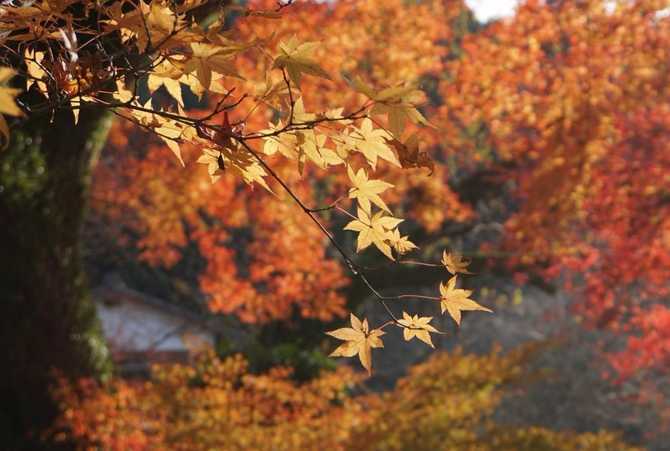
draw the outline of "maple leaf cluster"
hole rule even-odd
[[[76,125],[80,112],[90,108],[106,108],[136,128],[116,124],[108,146],[120,155],[106,157],[96,174],[93,202],[122,244],[138,248],[141,259],[170,268],[176,265],[191,242],[208,262],[198,279],[212,311],[236,314],[242,321],[259,323],[290,318],[294,313],[326,321],[346,313],[341,289],[348,281],[327,248],[334,247],[355,277],[367,278],[359,266],[328,230],[335,212],[349,219],[342,229],[356,233],[356,253],[373,247],[394,262],[418,247],[399,229],[404,219],[392,213],[399,208],[434,231],[447,215],[461,221],[470,214],[446,185],[444,165],[432,161],[421,140],[431,141],[436,132],[420,110],[426,96],[417,88],[420,76],[439,71],[446,48],[430,46],[450,32],[433,24],[434,9],[417,4],[415,20],[423,29],[417,38],[416,52],[431,52],[401,78],[394,65],[408,56],[395,50],[383,59],[374,58],[376,71],[350,76],[351,62],[360,49],[357,43],[338,33],[339,43],[329,41],[330,32],[302,40],[305,28],[296,28],[293,20],[277,20],[286,14],[311,20],[329,10],[325,4],[282,7],[270,2],[255,2],[244,8],[225,4],[213,9],[203,0],[175,4],[158,0],[147,2],[125,1],[86,5],[82,16],[76,1],[29,6],[7,5],[0,10],[9,33],[6,42],[19,44],[8,61],[17,65],[15,84],[24,81],[23,90],[7,88],[9,104],[16,98],[24,111],[6,110],[11,113],[48,114],[59,109],[69,109]],[[372,8],[352,2],[342,2],[337,13],[354,20],[348,32],[350,37],[364,29],[370,46],[390,37],[387,29],[369,29],[368,23],[379,20],[398,24],[404,19],[397,4],[381,3]],[[389,311],[391,323],[409,331],[404,333],[433,345],[425,333],[434,331],[425,318],[403,312],[402,320]],[[200,163],[214,184],[203,184],[201,171],[176,172],[154,139],[141,138],[137,130],[149,132],[174,154],[181,165]],[[461,9],[435,5],[444,17],[455,17]],[[209,106],[198,111],[187,104],[192,97]],[[404,176],[403,170],[431,173],[436,177]],[[267,34],[268,20],[279,26],[276,34]],[[243,185],[262,187],[268,194],[248,191]],[[90,17],[96,17],[97,33],[88,28]],[[319,207],[325,193],[337,199]],[[420,196],[421,203],[404,198],[407,193]],[[226,19],[237,15],[232,29]],[[393,40],[398,50],[407,43]],[[310,219],[316,228],[303,227]],[[268,196],[284,197],[279,203]]]
[[[407,341],[416,338],[434,348],[430,333],[442,333],[429,324],[433,317],[421,317],[403,312],[403,318],[389,322],[371,331],[367,319],[361,320],[354,315],[350,314],[351,327],[338,329],[327,333],[332,336],[346,342],[333,351],[330,355],[334,357],[351,357],[357,355],[363,367],[367,369],[370,375],[372,371],[372,363],[371,352],[372,348],[383,348],[383,343],[380,337],[384,335],[384,327],[393,323],[403,329],[403,338]],[[478,311],[493,312],[469,298],[473,291],[456,288],[457,280],[456,273],[470,274],[467,268],[469,262],[463,260],[460,254],[450,254],[445,251],[443,254],[442,263],[449,273],[454,274],[446,284],[441,283],[439,289],[441,297],[415,296],[421,299],[439,300],[442,314],[448,312],[452,319],[460,326],[462,311]]]

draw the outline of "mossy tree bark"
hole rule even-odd
[[[86,210],[91,170],[104,143],[111,121],[110,113],[100,110],[81,110],[79,123],[75,127],[71,111],[61,111],[53,117],[34,117],[14,128],[9,148],[0,153],[0,350],[0,449],[34,449],[46,447],[41,438],[57,412],[57,407],[51,399],[50,387],[55,369],[66,377],[99,376],[108,369],[106,348],[100,334],[93,303],[88,296],[80,249],[80,234]]]

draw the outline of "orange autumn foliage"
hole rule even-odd
[[[629,377],[642,369],[668,369],[670,350],[663,326],[670,317],[667,301],[670,266],[669,216],[667,206],[669,161],[667,155],[670,102],[670,19],[661,11],[668,6],[666,1],[640,0],[607,5],[599,0],[550,2],[524,1],[513,18],[487,26],[482,32],[466,36],[463,43],[464,55],[448,65],[454,80],[444,80],[439,88],[445,101],[439,115],[453,131],[452,136],[457,140],[459,127],[476,126],[486,148],[493,149],[503,165],[493,165],[500,177],[514,181],[518,207],[506,223],[506,252],[512,251],[511,264],[545,268],[546,277],[561,277],[580,296],[575,311],[591,325],[632,335],[625,351],[612,357],[619,374]]]
[[[344,299],[338,291],[347,282],[340,265],[325,253],[326,240],[318,229],[304,223],[300,209],[285,200],[281,201],[269,194],[244,189],[231,173],[224,174],[216,184],[208,183],[202,166],[190,171],[179,171],[171,160],[165,160],[165,148],[150,142],[144,158],[138,158],[121,154],[121,149],[129,143],[116,137],[131,135],[133,142],[141,141],[140,134],[118,124],[112,135],[110,157],[99,165],[93,190],[93,204],[109,222],[129,227],[139,238],[136,243],[142,251],[140,257],[153,264],[171,267],[181,258],[180,250],[192,240],[207,260],[207,269],[199,276],[202,290],[210,296],[209,308],[214,312],[233,313],[245,322],[260,322],[289,318],[296,307],[303,317],[327,320],[344,313]],[[308,183],[303,181],[297,192],[307,200],[313,197]],[[184,156],[186,162],[192,162],[190,155],[185,149]],[[243,247],[236,240],[243,240]],[[240,260],[247,263],[240,267]],[[120,237],[129,238],[121,232]]]
[[[363,2],[347,0],[333,3],[297,2],[286,12],[286,18],[271,31],[278,36],[289,37],[296,36],[302,40],[320,42],[314,56],[328,73],[344,73],[348,79],[332,80],[331,89],[325,89],[324,82],[318,79],[305,80],[303,87],[309,107],[317,108],[332,108],[339,105],[350,106],[357,105],[364,96],[349,87],[347,81],[360,78],[373,86],[419,83],[442,78],[451,45],[460,37],[461,31],[451,25],[468,12],[463,1],[446,1],[436,0],[416,2],[374,0]],[[448,187],[449,176],[446,164],[440,160],[435,160],[431,176],[425,176],[429,171],[425,169],[407,169],[400,171],[390,165],[378,167],[379,177],[394,184],[396,188],[385,196],[409,217],[431,232],[437,232],[445,220],[461,222],[473,218],[470,207],[460,201],[457,194]],[[435,146],[447,145],[443,129],[427,128],[421,136],[421,149],[428,150]],[[239,29],[243,35],[254,36],[268,34],[263,22],[257,20],[241,23]],[[256,74],[262,69],[252,61],[242,62],[241,73]],[[271,0],[253,2],[260,8],[273,6]],[[403,137],[408,137],[418,129],[409,123]],[[346,179],[333,174],[333,183],[346,185]],[[426,103],[421,110],[430,113],[433,107]],[[249,89],[253,87],[242,83],[243,89]]]

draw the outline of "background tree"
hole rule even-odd
[[[666,338],[668,261],[666,201],[667,187],[665,145],[667,140],[668,80],[668,17],[660,12],[668,3],[656,1],[619,2],[610,9],[601,1],[540,3],[530,1],[520,7],[513,21],[497,23],[479,34],[465,37],[463,58],[450,64],[454,82],[442,82],[445,124],[478,129],[488,149],[495,150],[495,160],[488,158],[484,162],[501,176],[513,179],[518,207],[505,222],[506,249],[514,254],[509,263],[539,269],[548,279],[560,277],[580,295],[575,311],[590,325],[630,336],[625,351],[612,353],[612,362],[618,374],[625,378],[648,371],[667,370]]]

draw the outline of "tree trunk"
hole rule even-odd
[[[42,441],[44,433],[59,411],[50,396],[50,385],[53,381],[53,371],[57,370],[65,377],[98,376],[109,369],[106,347],[101,337],[93,303],[88,296],[80,249],[80,235],[87,204],[91,169],[105,140],[111,121],[110,113],[94,109],[81,111],[79,124],[75,127],[71,111],[61,111],[54,116],[33,118],[12,130],[10,148],[0,152],[0,355],[0,449],[38,449],[48,447]]]

